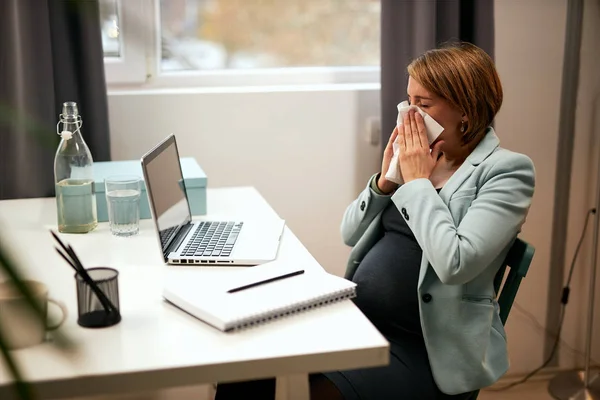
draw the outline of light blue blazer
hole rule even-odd
[[[441,391],[447,394],[457,394],[479,389],[493,384],[508,370],[509,364],[505,331],[501,322],[493,286],[494,277],[525,221],[534,191],[535,173],[532,161],[526,156],[499,147],[499,140],[491,126],[483,139],[438,193],[429,179],[417,179],[400,186],[392,195],[379,195],[368,185],[345,211],[341,227],[344,242],[353,248],[350,254],[345,277],[351,279],[364,256],[383,235],[381,220],[382,211],[392,201],[404,217],[423,251],[417,290],[422,329],[434,379]]]

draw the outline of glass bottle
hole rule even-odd
[[[54,164],[55,185],[57,208],[58,228],[59,232],[68,233],[87,233],[98,226],[93,171],[93,161],[91,153],[81,134],[82,120],[75,102],[64,102],[63,110],[57,125],[57,133],[62,137],[56,153]],[[62,122],[62,130],[59,129]]]

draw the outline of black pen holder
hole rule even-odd
[[[93,289],[79,273],[75,275],[77,290],[78,316],[78,324],[83,327],[90,328],[98,328],[109,327],[115,325],[121,321],[119,306],[118,271],[114,269],[105,267],[94,268],[86,269],[87,273],[100,291],[105,295],[105,299],[100,298]],[[107,298],[114,308],[106,308]]]

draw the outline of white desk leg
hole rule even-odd
[[[294,374],[290,375],[277,377],[276,382],[276,400],[310,400],[310,396],[308,374]]]

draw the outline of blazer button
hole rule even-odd
[[[409,220],[409,216],[406,209],[404,208],[402,208],[401,211],[402,214],[407,221]]]
[[[363,211],[364,211],[364,210],[366,206],[366,204],[363,200],[360,205],[360,210]]]
[[[427,303],[431,302],[432,298],[432,296],[428,293],[427,293],[422,296],[422,298],[423,302]]]

